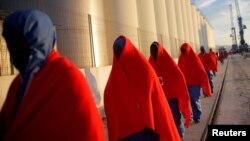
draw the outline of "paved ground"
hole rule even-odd
[[[217,116],[215,124],[238,124],[242,125],[246,124],[250,125],[250,66],[250,58],[244,58],[243,56],[235,55],[236,56],[231,56],[230,59],[228,66],[228,70],[226,76],[224,88],[221,99],[221,103],[218,112],[218,116]]]
[[[229,57],[224,64],[220,64],[220,68],[215,79],[215,85],[216,83],[215,92],[213,97],[202,99],[202,108],[203,110],[201,123],[197,124],[192,124],[186,131],[185,141],[198,141],[201,139],[204,129],[206,129],[209,116],[212,110],[212,106],[216,98],[222,83],[223,77],[225,73],[226,65],[228,62],[228,68],[226,74],[224,86],[221,96],[221,101],[216,117],[214,124],[226,125],[231,124],[250,125],[250,66],[250,58],[245,58],[239,55],[234,55]]]
[[[215,102],[219,92],[219,90],[221,86],[225,72],[227,63],[227,60],[225,60],[224,64],[222,64],[218,62],[219,64],[218,72],[217,72],[215,77],[214,78],[215,87],[214,89],[214,93],[212,97],[204,98],[201,94],[202,113],[201,120],[199,124],[192,123],[190,127],[186,129],[184,140],[187,141],[200,141],[200,140],[202,137],[202,135],[207,126],[209,117],[211,112],[212,112],[214,102]]]

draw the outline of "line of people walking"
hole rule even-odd
[[[53,29],[53,25],[49,17],[43,12],[36,10],[20,10],[9,15],[4,21],[2,34],[6,41],[11,57],[12,63],[20,72],[11,85],[5,102],[0,114],[0,141],[8,141],[12,140],[25,141],[29,140],[34,141],[53,141],[58,140],[62,141],[67,140],[78,141],[82,140],[87,141],[105,141],[103,122],[94,102],[92,95],[86,80],[76,66],[53,49],[56,43],[56,35]],[[191,122],[199,123],[202,112],[200,101],[201,88],[205,96],[212,96],[214,86],[213,82],[213,78],[217,69],[217,59],[213,52],[206,53],[204,47],[201,47],[201,53],[197,56],[189,43],[183,43],[180,48],[180,55],[177,64],[173,59],[159,42],[153,42],[149,48],[151,56],[147,60],[143,55],[126,36],[120,36],[114,41],[113,50],[113,62],[110,74],[104,93],[104,106],[106,115],[109,141],[180,141],[184,139],[185,133],[185,128],[189,127]]]

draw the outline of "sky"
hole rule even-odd
[[[239,42],[239,31],[236,13],[235,4],[235,0],[191,0],[198,8],[201,11],[208,21],[212,26],[214,30],[215,36],[215,43],[220,46],[223,45],[231,45],[232,43],[232,38],[230,37],[231,31],[231,22],[229,8],[229,4],[232,4],[233,8],[234,20],[234,25],[236,29],[237,39],[238,44]],[[244,36],[246,43],[250,44],[250,0],[238,0],[241,16],[243,19],[243,23],[248,28],[244,30]]]

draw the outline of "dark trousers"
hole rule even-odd
[[[212,71],[207,71],[207,73],[210,85],[212,93],[213,93],[214,85],[214,79],[213,81],[214,76]]]
[[[201,114],[202,113],[200,99],[200,93],[201,87],[199,86],[193,86],[189,85],[188,88],[190,98],[191,102],[192,112],[193,113],[192,116],[193,120],[200,120]]]
[[[172,112],[173,117],[175,122],[176,127],[177,127],[179,134],[181,138],[185,138],[184,137],[185,128],[181,118],[182,116],[181,112],[180,112],[178,104],[178,100],[173,98],[174,99],[168,99],[168,101],[170,108]]]

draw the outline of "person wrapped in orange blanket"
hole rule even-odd
[[[6,17],[3,24],[3,36],[6,40],[11,57],[12,62],[19,72],[10,87],[5,101],[0,113],[0,141],[70,141],[105,141],[104,131],[104,127],[99,113],[94,102],[90,89],[84,77],[75,65],[68,60],[53,49],[56,41],[56,37],[51,20],[46,14],[38,10],[21,10],[13,13]]]
[[[180,49],[181,53],[179,57],[178,64],[179,67],[183,73],[187,84],[190,98],[191,102],[192,112],[192,118],[194,122],[199,123],[200,121],[202,110],[201,111],[200,94],[200,89],[202,88],[205,95],[210,96],[212,96],[212,94],[208,78],[205,70],[203,65],[198,57],[195,53],[192,48],[188,43],[183,43],[185,44],[182,44]]]
[[[213,67],[213,73],[215,77],[217,70],[218,72],[218,58],[216,54],[211,47],[209,53],[212,57],[213,61],[215,65]]]
[[[174,122],[170,109],[159,81],[156,74],[151,66],[144,56],[138,51],[128,38],[124,36],[119,36],[115,41],[113,46],[114,52],[113,63],[111,72],[104,93],[104,105],[107,121],[108,133],[109,141],[179,141],[181,140]]]
[[[208,77],[212,93],[213,93],[214,86],[214,82],[213,77],[214,79],[214,74],[213,72],[217,71],[216,62],[215,64],[214,59],[212,55],[212,54],[206,52],[204,46],[201,46],[200,49],[200,53],[198,55],[199,59],[200,59],[204,67]]]
[[[170,107],[175,121],[176,126],[182,139],[184,139],[184,134],[185,130],[182,119],[181,120],[182,116],[181,112],[185,113],[184,114],[185,120],[185,125],[188,129],[190,123],[191,117],[191,109],[190,100],[189,96],[185,79],[180,69],[177,64],[174,60],[167,52],[163,47],[162,45],[157,42],[153,42],[151,45],[150,49],[151,55],[149,59],[150,64],[152,65],[160,81],[166,97],[168,101]]]

